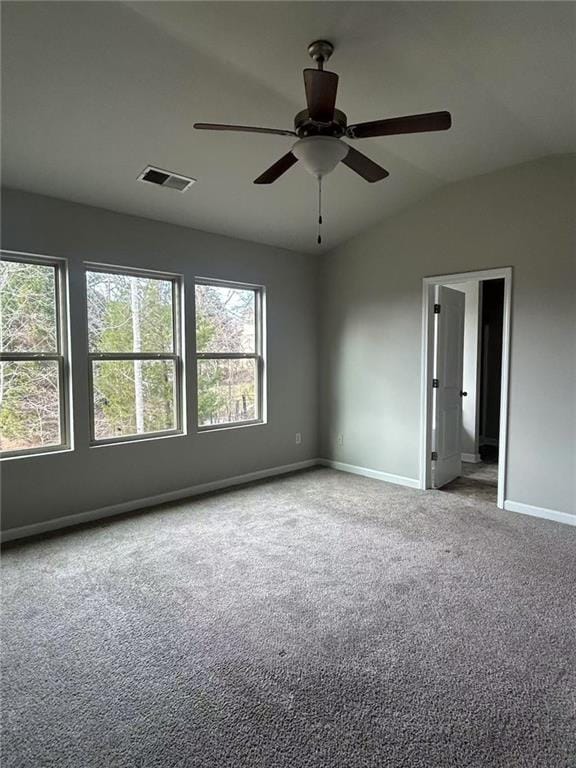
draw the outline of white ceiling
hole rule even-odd
[[[338,105],[352,122],[445,109],[453,113],[453,128],[448,132],[363,140],[355,145],[390,170],[390,178],[371,186],[342,165],[325,180],[325,248],[332,247],[385,216],[449,182],[550,154],[576,151],[576,3],[525,2],[62,2],[3,2],[3,184],[106,208],[315,253],[316,182],[298,164],[271,187],[254,186],[251,181],[292,146],[290,137],[193,131],[194,121],[227,122],[291,128],[294,114],[305,106],[301,70],[310,64],[306,45],[317,37],[329,38],[337,47],[329,67],[340,74]],[[184,194],[138,183],[135,178],[147,164],[194,176],[199,182]]]

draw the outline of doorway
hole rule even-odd
[[[453,493],[469,496],[495,503],[503,509],[505,497],[509,346],[512,268],[499,269],[424,278],[423,290],[422,411],[421,425],[421,488],[441,488]]]

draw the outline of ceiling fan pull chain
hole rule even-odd
[[[322,218],[322,177],[318,175],[318,232],[317,243],[320,245],[322,242],[321,232]]]

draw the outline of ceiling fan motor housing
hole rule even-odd
[[[307,108],[297,113],[294,120],[294,128],[296,133],[300,138],[304,138],[308,136],[329,136],[339,138],[345,135],[347,126],[347,117],[345,113],[338,109],[334,109],[334,115],[332,121],[325,123],[318,122],[311,119]]]

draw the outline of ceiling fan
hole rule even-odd
[[[324,69],[324,63],[328,61],[334,50],[332,43],[324,40],[317,40],[309,45],[308,52],[317,65],[317,69],[310,68],[304,69],[304,79],[307,108],[297,113],[294,120],[294,130],[210,123],[195,123],[193,128],[205,130],[248,132],[298,137],[292,149],[254,180],[254,184],[270,184],[274,182],[300,160],[306,169],[319,180],[319,226],[322,222],[321,211],[321,180],[341,162],[370,183],[377,182],[390,175],[384,168],[341,139],[358,139],[393,135],[446,130],[451,127],[451,116],[449,112],[443,111],[378,120],[348,125],[346,114],[335,107],[339,75]],[[320,232],[317,243],[321,243]]]

